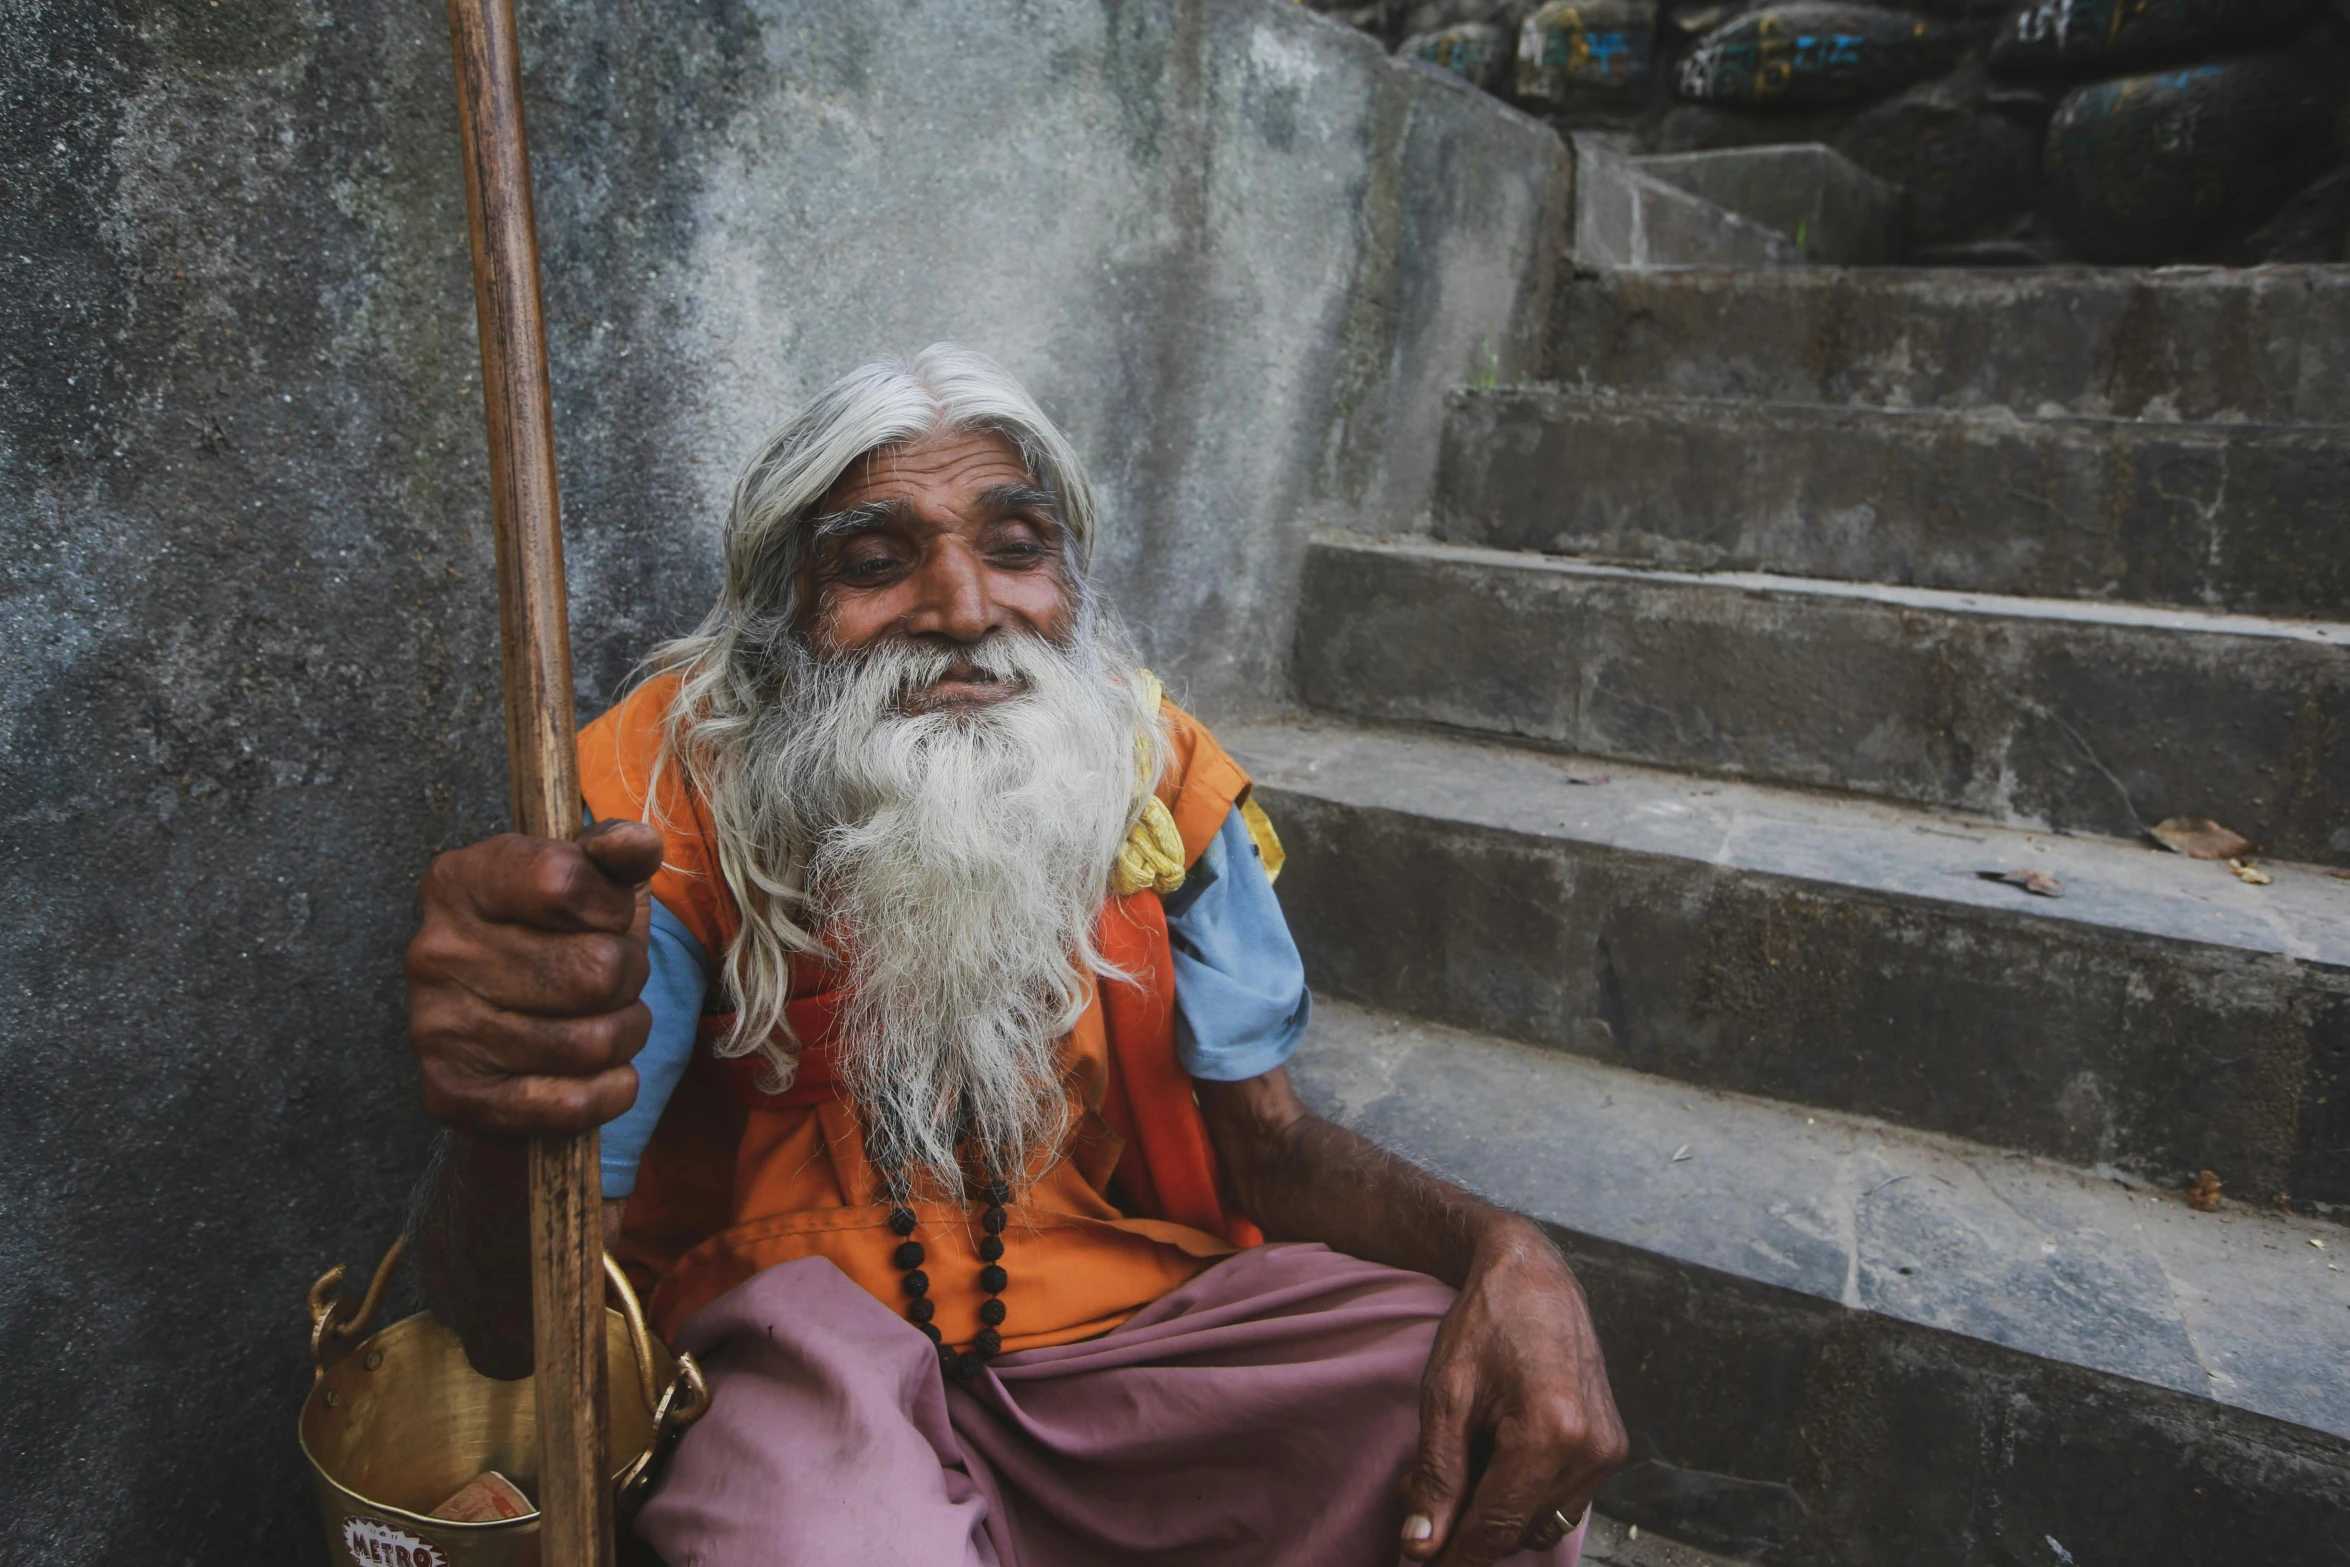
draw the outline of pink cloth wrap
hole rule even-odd
[[[1100,1338],[1003,1357],[968,1385],[948,1382],[927,1339],[821,1258],[769,1267],[690,1319],[678,1343],[704,1359],[715,1398],[711,1412],[687,1432],[636,1530],[673,1567],[1088,1567],[1149,1561],[1159,1567],[1388,1567],[1396,1562],[1404,1508],[1396,1486],[1416,1455],[1419,1377],[1453,1291],[1431,1279],[1302,1244],[1254,1247],[1218,1263]],[[1513,1567],[1575,1567],[1581,1530],[1550,1552],[1509,1557]]]

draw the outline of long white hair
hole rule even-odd
[[[789,1082],[797,1055],[786,1017],[792,957],[844,942],[855,952],[868,1049],[845,1057],[852,1089],[889,1144],[872,1150],[886,1165],[946,1167],[956,1126],[1004,1158],[1032,1145],[1060,1104],[1021,1111],[1009,1086],[1046,1069],[1038,1052],[1065,1031],[1085,1002],[1087,974],[1105,971],[1089,935],[1118,846],[1164,760],[1164,737],[1114,625],[1089,584],[1096,511],[1092,489],[1069,442],[1008,373],[971,351],[940,343],[909,360],[877,360],[840,377],[765,439],[737,481],[723,536],[724,578],[716,604],[696,631],[655,650],[652,667],[679,676],[657,765],[679,767],[710,815],[720,871],[743,919],[722,971],[737,1010],[720,1055],[762,1054],[770,1088]],[[1037,486],[1055,496],[1077,629],[1065,648],[993,636],[967,653],[1029,694],[971,719],[891,717],[895,697],[936,675],[944,650],[902,647],[820,658],[801,638],[798,580],[815,508],[855,462],[935,432],[991,431],[1016,449]],[[1027,955],[1020,974],[953,927],[984,920]],[[928,1025],[978,1063],[969,1073],[952,1060],[920,1060],[910,1038]],[[992,820],[996,837],[941,824]],[[924,1007],[958,1014],[925,1020]]]

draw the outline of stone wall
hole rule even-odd
[[[0,1305],[9,1375],[0,1559],[45,1563],[318,1561],[320,1545],[292,1433],[303,1368],[302,1289],[330,1261],[367,1265],[392,1233],[433,1134],[413,1105],[398,968],[414,877],[433,852],[502,826],[501,737],[475,346],[442,8],[421,0],[27,0],[0,39],[0,500],[8,589],[0,745],[14,937],[6,945]],[[1279,702],[1303,535],[1314,525],[1388,526],[1424,505],[1442,385],[1519,377],[1535,349],[1566,176],[1551,132],[1298,7],[1261,0],[523,0],[584,715],[604,706],[646,645],[700,613],[723,485],[760,430],[799,394],[866,354],[959,337],[1024,374],[1096,465],[1108,503],[1107,580],[1175,689],[1215,716]]]

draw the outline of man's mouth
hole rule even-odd
[[[1021,683],[997,675],[965,659],[958,658],[930,685],[910,689],[899,703],[900,711],[910,716],[983,706],[1003,700],[1019,693]]]

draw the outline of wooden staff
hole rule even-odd
[[[449,0],[482,359],[499,595],[512,815],[517,831],[567,841],[578,837],[581,813],[551,402],[513,0]],[[550,1567],[611,1567],[614,1545],[603,1427],[606,1369],[597,1134],[593,1130],[572,1139],[532,1141],[529,1166],[541,1554]]]

